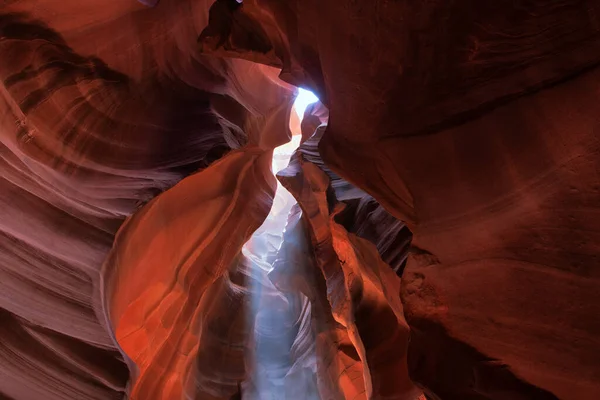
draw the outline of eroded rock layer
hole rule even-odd
[[[282,67],[282,78],[314,89],[329,109],[329,122],[318,149],[330,169],[369,193],[393,215],[406,222],[412,231],[414,249],[404,272],[402,296],[408,321],[420,339],[410,343],[411,375],[437,396],[455,398],[595,398],[598,392],[600,349],[596,340],[600,329],[594,319],[600,303],[596,291],[598,265],[598,180],[599,160],[597,103],[600,30],[597,23],[600,4],[594,0],[579,1],[499,3],[462,1],[456,2],[288,2],[247,0],[230,15],[231,29],[210,28],[222,35],[220,42],[201,39],[202,49],[213,54],[247,58]],[[260,47],[242,39],[253,34],[247,19],[260,24]],[[439,343],[447,343],[454,351],[442,352]]]
[[[170,5],[165,12],[143,8],[135,3],[112,5],[96,2],[74,13],[51,1],[32,10],[30,2],[15,2],[2,6],[0,19],[1,133],[2,164],[1,199],[0,305],[3,310],[0,394],[16,399],[122,398],[128,390],[129,372],[112,334],[117,325],[105,319],[100,295],[105,288],[99,272],[123,219],[189,174],[206,167],[232,149],[248,144],[268,153],[268,149],[287,140],[287,124],[293,91],[281,82],[275,83],[277,73],[247,62],[224,61],[193,55],[198,31],[194,33],[193,18],[207,18],[208,5],[190,14],[191,4]],[[164,29],[178,19],[177,29]],[[129,364],[134,377],[137,368]],[[109,31],[110,38],[100,40]],[[268,161],[263,164],[268,174]]]
[[[307,296],[310,301],[320,305],[319,297],[326,293],[326,304],[328,327],[323,333],[323,339],[329,335],[330,343],[321,343],[321,349],[317,348],[317,354],[324,362],[321,380],[330,379],[323,383],[322,398],[383,398],[416,399],[420,394],[408,377],[406,358],[409,331],[403,315],[402,305],[398,297],[400,281],[388,264],[382,261],[374,244],[347,232],[334,218],[344,207],[343,203],[338,203],[334,196],[328,196],[329,179],[316,165],[305,161],[299,152],[287,168],[277,174],[280,181],[297,199],[302,210],[305,226],[309,232],[316,271],[312,273],[314,281],[313,285],[307,285]],[[386,329],[372,330],[373,323],[381,324]]]
[[[15,399],[180,399],[333,398],[414,399],[424,393],[433,399],[595,399],[600,391],[599,298],[600,119],[596,104],[600,90],[600,1],[588,0],[494,2],[486,1],[224,0],[96,1],[12,0],[0,6],[0,396]],[[273,149],[289,140],[289,125],[301,136],[302,146],[279,178],[299,203],[289,214],[281,248],[267,234],[266,258],[247,257],[240,251],[269,214],[276,184],[270,167]],[[295,90],[291,85],[308,87],[322,100],[308,109],[303,120],[289,118]],[[263,261],[273,270],[256,270]]]

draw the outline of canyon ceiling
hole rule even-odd
[[[3,0],[0,11],[0,398],[13,400],[130,399],[142,400],[285,399],[553,399],[596,400],[600,391],[600,0],[101,0]],[[299,118],[292,108],[299,86],[311,90],[320,98]],[[301,146],[289,157],[277,149],[293,137]]]

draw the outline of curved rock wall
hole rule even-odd
[[[251,398],[259,392],[252,377],[255,311],[249,309],[255,280],[280,301],[261,302],[267,311],[288,304],[291,343],[286,343],[286,398],[416,398],[415,381],[431,399],[595,399],[600,389],[598,298],[599,113],[595,110],[599,88],[599,0],[494,2],[461,0],[446,2],[315,0],[88,1],[14,0],[0,5],[0,365],[0,395],[14,399],[139,398]],[[280,178],[299,201],[269,276],[254,276],[239,249],[267,215],[275,184],[269,168],[272,149],[288,140],[293,85],[311,88],[327,108],[311,107],[301,125],[303,146]],[[317,392],[293,392],[304,382]]]
[[[229,151],[249,143],[268,158],[268,150],[289,137],[286,128],[293,91],[282,82],[275,83],[276,73],[244,61],[225,61],[199,56],[195,48],[194,18],[207,18],[208,5],[191,14],[192,4],[172,4],[161,11],[130,4],[97,2],[89,4],[87,10],[74,11],[70,4],[13,2],[0,9],[1,142],[2,156],[0,286],[3,327],[0,380],[0,394],[16,399],[122,398],[128,387],[129,373],[111,333],[117,327],[105,319],[100,304],[100,270],[122,221],[156,196],[187,176],[210,165]],[[268,172],[269,164],[266,160],[254,175],[259,180]]]
[[[261,53],[266,64],[282,66],[282,79],[314,89],[329,109],[329,122],[318,148],[330,169],[370,194],[393,215],[406,222],[413,233],[413,245],[403,277],[402,297],[414,337],[409,350],[411,376],[440,398],[554,398],[593,399],[598,391],[599,348],[595,340],[599,330],[594,318],[600,302],[595,290],[598,261],[597,233],[598,175],[598,120],[595,106],[598,90],[599,3],[594,0],[580,1],[499,3],[462,1],[456,2],[287,2],[247,0],[230,22],[240,28],[220,32],[227,37],[227,45],[203,42],[204,51],[219,55],[255,59]],[[239,36],[251,34],[246,18],[261,24],[262,46],[252,47]],[[447,343],[452,350],[445,353],[439,343]]]

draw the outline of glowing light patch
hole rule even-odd
[[[300,119],[302,119],[305,111],[308,105],[319,101],[315,94],[305,89],[299,88],[297,96],[294,102],[294,108]]]
[[[253,364],[251,380],[253,385],[242,398],[250,400],[278,399],[292,386],[294,393],[302,393],[296,397],[311,400],[318,400],[316,377],[295,373],[291,347],[295,340],[298,327],[293,327],[298,323],[300,294],[289,297],[280,292],[271,281],[268,275],[273,269],[273,263],[281,246],[289,215],[296,202],[295,198],[277,180],[277,188],[270,211],[262,225],[255,231],[251,238],[242,248],[242,253],[250,263],[249,273],[252,278],[249,285],[250,295],[249,320],[253,322],[255,349],[252,360]],[[297,132],[290,141],[273,150],[272,170],[273,174],[287,167],[293,153],[298,147],[302,138]],[[304,89],[299,89],[293,107],[301,122],[308,105],[319,100],[314,94]],[[307,350],[303,357],[316,357],[314,350]],[[288,265],[285,273],[291,273],[296,266]]]

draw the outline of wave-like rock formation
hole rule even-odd
[[[403,277],[402,296],[409,325],[414,328],[409,354],[411,376],[440,398],[564,398],[593,399],[598,392],[600,348],[596,341],[599,329],[592,316],[598,313],[597,276],[599,261],[597,209],[600,193],[598,189],[599,147],[595,101],[598,91],[598,58],[600,42],[597,1],[523,2],[513,4],[481,2],[400,2],[288,2],[246,0],[229,21],[239,29],[220,30],[223,40],[202,42],[204,51],[214,54],[252,59],[283,68],[281,76],[287,81],[312,88],[329,109],[329,123],[318,148],[330,169],[376,198],[391,214],[406,222],[413,234],[413,247]],[[252,35],[247,19],[261,24],[260,46],[251,46],[241,38]]]
[[[112,291],[101,278],[101,268],[123,220],[157,195],[193,172],[205,168],[233,148],[249,145],[257,155],[230,155],[230,162],[214,170],[233,180],[255,163],[246,158],[267,159],[251,169],[260,181],[265,179],[270,163],[269,149],[287,140],[286,124],[294,92],[287,84],[275,82],[277,72],[247,62],[218,60],[190,54],[198,33],[183,34],[193,21],[185,6],[171,7],[167,13],[130,4],[121,9],[104,9],[100,2],[74,15],[53,2],[46,5],[55,15],[48,21],[39,9],[29,10],[26,2],[17,2],[3,7],[0,20],[2,172],[1,207],[1,246],[2,366],[0,373],[0,392],[12,399],[123,398],[130,377],[114,335],[120,324],[105,320],[100,293]],[[196,196],[219,196],[219,190],[209,188]],[[179,30],[164,31],[165,26],[180,19]],[[110,31],[117,36],[101,43],[97,40]],[[119,12],[131,23],[113,23]],[[137,26],[147,28],[137,36],[131,36]],[[230,186],[221,190],[232,195],[237,192]],[[269,207],[262,197],[255,207]],[[192,75],[184,73],[187,67],[195,71]]]
[[[15,400],[152,399],[550,399],[595,400],[600,392],[600,291],[600,141],[597,102],[600,91],[600,0],[458,1],[312,0],[91,0],[87,1],[9,0],[0,5],[0,397]],[[298,86],[312,90],[320,99],[299,118],[291,108]],[[279,146],[289,142],[300,146],[289,161]]]
[[[347,232],[343,226],[335,222],[335,216],[345,207],[331,194],[328,199],[329,180],[327,175],[314,164],[307,162],[298,154],[286,169],[277,174],[282,183],[297,199],[303,214],[305,228],[309,231],[316,270],[312,270],[313,284],[305,285],[308,299],[326,309],[324,336],[329,336],[330,343],[319,343],[322,347],[316,351],[323,363],[323,375],[329,376],[328,390],[322,392],[324,398],[399,398],[406,399],[417,399],[419,392],[408,377],[406,358],[409,330],[403,315],[402,305],[399,298],[400,280],[388,265],[382,261],[374,244]],[[373,329],[373,324],[379,324],[386,329]],[[326,302],[321,298],[326,293]]]
[[[216,334],[208,330],[212,310],[219,298],[219,285],[214,285],[227,272],[251,234],[266,216],[273,196],[274,182],[267,173],[271,159],[271,153],[250,148],[230,153],[207,169],[187,178],[151,202],[121,227],[103,273],[102,286],[109,292],[102,295],[106,302],[106,309],[120,347],[137,367],[132,398],[182,398],[186,392],[188,372],[194,365],[194,360],[203,365],[202,354],[213,357],[211,353],[198,351],[206,339],[212,344],[210,336]],[[210,394],[218,389],[200,387]],[[232,364],[244,362],[243,358],[231,360]],[[228,290],[227,284],[222,284],[222,290]],[[227,335],[241,334],[235,330]],[[219,311],[232,310],[230,306]]]

